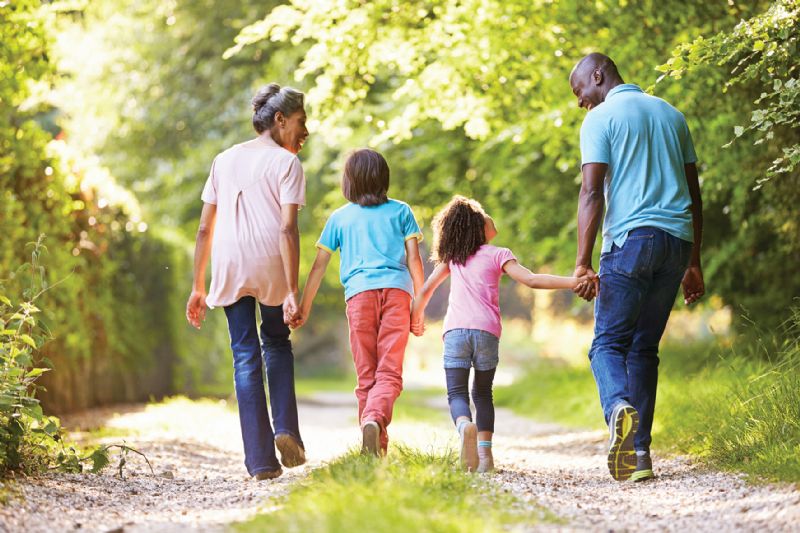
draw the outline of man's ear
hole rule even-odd
[[[602,84],[604,79],[604,75],[601,69],[598,68],[593,71],[592,75],[592,79],[594,83],[594,84],[598,86]]]

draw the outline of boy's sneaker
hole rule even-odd
[[[460,460],[461,465],[464,470],[471,472],[476,472],[478,468],[479,464],[477,441],[477,427],[475,423],[471,422],[464,422],[459,425],[458,429],[461,441]]]
[[[649,452],[645,451],[637,451],[636,453],[637,463],[636,468],[630,479],[636,482],[649,480],[654,478],[654,474],[652,468],[652,461]]]
[[[297,439],[290,434],[282,433],[275,436],[275,443],[280,455],[282,465],[288,468],[299,466],[306,462],[304,450]]]
[[[610,418],[609,425],[610,436],[608,458],[608,468],[613,478],[618,481],[628,480],[636,469],[637,465],[637,460],[633,445],[634,437],[638,427],[638,413],[635,408],[626,402],[622,402],[615,407]]]
[[[362,427],[362,446],[361,453],[367,455],[380,456],[381,447],[380,446],[380,426],[374,421],[367,421]]]
[[[256,480],[260,481],[272,479],[276,478],[282,475],[282,468],[277,468],[276,470],[272,470],[259,472],[252,477]]]

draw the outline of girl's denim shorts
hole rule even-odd
[[[471,329],[451,329],[444,334],[444,368],[468,368],[473,367],[479,371],[490,370],[496,368],[499,360],[499,339],[494,335],[483,330]]]

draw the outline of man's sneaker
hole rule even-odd
[[[281,433],[275,436],[275,443],[280,455],[282,465],[288,468],[299,466],[306,462],[304,450],[297,439],[290,435],[285,433]]]
[[[636,469],[637,461],[633,445],[634,437],[638,427],[638,412],[629,404],[625,402],[617,405],[612,412],[609,423],[610,439],[608,457],[608,468],[613,478],[618,481],[628,480]]]
[[[654,478],[654,474],[652,468],[652,461],[649,452],[645,451],[637,451],[636,453],[637,463],[636,468],[630,479],[636,482],[649,480]]]
[[[277,468],[276,470],[272,470],[259,472],[253,476],[254,479],[259,481],[273,479],[278,477],[282,475],[282,468]]]
[[[460,462],[463,469],[470,472],[476,472],[479,466],[479,462],[477,440],[477,427],[475,423],[471,422],[462,422],[458,427],[461,442],[460,457]]]
[[[381,451],[380,442],[380,426],[374,421],[367,421],[362,427],[362,446],[361,453],[367,455],[379,456]]]

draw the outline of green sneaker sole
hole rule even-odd
[[[638,412],[631,406],[625,406],[616,411],[612,421],[613,427],[613,436],[609,445],[608,462],[609,472],[616,481],[625,481],[629,479],[636,469],[637,459],[633,444],[635,434],[638,428]]]
[[[647,469],[645,470],[640,470],[636,471],[631,475],[630,480],[636,482],[640,482],[655,478],[652,469]]]

